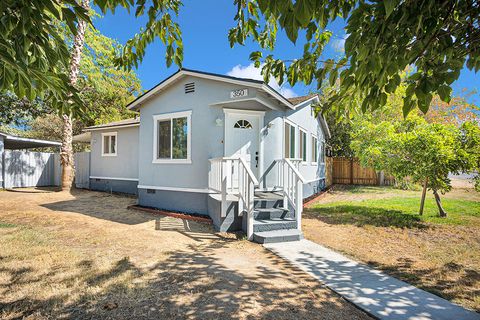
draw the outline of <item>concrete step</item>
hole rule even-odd
[[[254,207],[257,208],[273,208],[282,207],[283,205],[283,196],[276,192],[261,192],[257,191],[256,193],[255,191],[254,203]]]
[[[298,241],[303,239],[303,233],[297,229],[285,229],[283,230],[270,231],[258,232],[254,232],[253,237],[254,242],[261,243],[261,244],[268,243],[274,243],[285,242]]]
[[[258,219],[254,220],[253,225],[253,231],[256,232],[260,232],[280,230],[289,229],[296,229],[297,227],[297,223],[295,219],[290,218],[287,218],[283,219],[264,219],[266,220]]]
[[[282,207],[279,207],[275,208],[256,208],[254,211],[254,219],[262,220],[269,219],[294,218],[293,217],[295,216],[287,209]]]

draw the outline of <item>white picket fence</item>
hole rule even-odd
[[[5,188],[26,187],[56,186],[60,185],[61,174],[60,159],[58,154],[38,152],[33,152],[14,150],[5,150],[4,155],[3,170],[4,184]]]

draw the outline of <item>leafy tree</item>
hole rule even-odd
[[[18,127],[25,126],[28,122],[28,121],[46,113],[51,112],[50,108],[40,99],[34,99],[32,102],[25,98],[20,99],[13,93],[8,92],[4,93],[0,93],[0,125],[4,126],[13,124]]]
[[[479,29],[480,3],[474,0],[410,1],[393,0],[377,1],[346,0],[342,1],[296,0],[269,1],[265,0],[234,0],[238,10],[235,18],[237,25],[229,31],[230,45],[244,44],[249,38],[258,43],[262,50],[251,53],[250,57],[257,67],[263,64],[262,72],[266,80],[272,73],[280,84],[286,78],[292,86],[299,81],[309,84],[315,81],[320,89],[324,79],[328,79],[331,85],[340,79],[340,89],[328,102],[329,107],[338,104],[345,106],[358,103],[363,111],[377,109],[387,103],[388,94],[395,92],[401,82],[401,72],[411,65],[414,71],[406,77],[407,87],[403,99],[402,108],[404,116],[417,107],[426,114],[435,93],[442,101],[449,102],[452,90],[451,85],[459,76],[464,65],[476,72],[480,69],[480,33]],[[345,56],[337,61],[323,58],[322,54],[333,35],[327,25],[337,19],[346,19]],[[296,43],[300,37],[304,43],[302,56],[276,58],[271,54],[264,56],[264,52],[274,49],[279,29],[283,30],[292,43]]]
[[[54,27],[60,23],[66,25],[71,34],[77,34],[77,29],[85,22],[92,25],[88,10],[91,1],[104,14],[108,12],[114,13],[119,6],[135,12],[135,16],[139,18],[146,17],[147,23],[121,50],[117,50],[119,56],[116,62],[128,67],[137,66],[144,56],[147,45],[157,38],[166,46],[166,62],[168,66],[174,62],[180,66],[183,58],[183,46],[179,24],[175,21],[181,4],[181,0],[149,1],[103,0],[83,1],[79,3],[75,0],[2,0],[0,4],[0,80],[0,92],[12,91],[20,98],[27,97],[30,101],[38,97],[43,99],[48,96],[51,106],[55,101],[55,108],[76,114],[82,112],[82,103],[76,94],[75,87],[71,85],[69,75],[71,58],[69,48],[62,35],[63,30]],[[73,92],[74,103],[63,104]]]
[[[141,92],[141,84],[135,72],[114,68],[115,53],[110,49],[119,45],[116,41],[103,35],[91,26],[87,26],[85,37],[85,43],[80,63],[78,80],[77,84],[78,94],[85,106],[85,110],[81,115],[77,115],[72,121],[73,129],[73,135],[81,133],[82,129],[87,126],[125,119],[131,117],[135,114],[123,107]],[[0,94],[0,116],[3,125],[23,126],[30,130],[14,130],[10,127],[2,127],[0,131],[7,130],[13,134],[37,138],[43,138],[62,141],[62,119],[57,116],[48,103],[38,98],[31,102],[24,98],[19,100],[12,92],[7,94]],[[71,36],[68,29],[64,28],[59,34],[66,39]],[[74,151],[84,150],[82,146],[73,145]]]
[[[360,121],[356,123],[353,132],[351,146],[363,165],[372,166],[378,170],[383,170],[392,174],[398,179],[410,178],[415,183],[421,183],[433,192],[439,211],[440,216],[445,217],[447,214],[442,206],[439,193],[444,193],[451,190],[451,183],[448,177],[449,173],[469,172],[473,170],[478,170],[480,162],[480,129],[478,123],[466,122],[459,127],[452,125],[429,123],[419,116],[411,116],[406,120],[374,122],[368,121]],[[375,137],[375,139],[365,139],[365,137]]]
[[[326,78],[332,84],[340,78],[340,90],[328,100],[330,106],[353,97],[353,102],[360,104],[363,111],[372,110],[386,104],[387,94],[394,92],[401,82],[400,73],[408,66],[413,66],[415,71],[407,77],[408,85],[403,102],[403,113],[407,114],[417,106],[425,113],[435,93],[445,102],[450,101],[452,82],[457,79],[464,65],[477,72],[480,67],[480,35],[479,28],[480,4],[474,0],[411,1],[391,0],[367,2],[359,0],[328,1],[320,0],[234,0],[237,10],[235,18],[237,25],[229,31],[228,37],[231,44],[244,44],[249,37],[258,43],[264,52],[275,48],[278,31],[282,30],[294,44],[300,36],[304,45],[303,56],[276,58],[270,54],[264,57],[262,51],[252,52],[251,57],[258,67],[263,62],[263,74],[267,79],[272,73],[280,83],[286,78],[291,85],[301,80],[308,84],[316,82],[319,89]],[[85,9],[74,0],[5,0],[0,3],[1,18],[0,31],[0,91],[10,90],[22,98],[26,95],[31,100],[49,90],[58,102],[76,90],[69,85],[67,74],[70,59],[66,44],[52,25],[57,21],[65,23],[73,34],[81,21],[91,22]],[[176,20],[182,0],[150,1],[92,0],[103,13],[114,12],[119,6],[134,11],[136,17],[147,17],[146,25],[118,52],[117,64],[130,68],[142,61],[147,46],[158,37],[166,47],[166,65],[174,63],[180,66],[183,58],[183,46],[180,28]],[[336,19],[346,19],[345,56],[337,61],[323,58],[322,53],[334,35],[326,27]],[[82,103],[77,100],[70,107],[76,110]]]
[[[462,92],[466,93],[462,96],[453,96],[450,102],[444,102],[438,96],[434,96],[431,103],[429,111],[424,116],[427,121],[431,123],[440,123],[458,125],[468,121],[478,121],[480,118],[480,108],[472,103],[470,103],[466,100],[478,92],[474,91],[469,91],[465,88]]]

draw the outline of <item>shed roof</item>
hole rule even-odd
[[[51,147],[55,147],[62,146],[60,142],[45,140],[30,138],[21,137],[12,135],[6,133],[0,132],[0,136],[3,136],[4,146],[5,149],[29,149],[34,148]]]
[[[133,118],[121,120],[104,124],[92,126],[85,128],[84,131],[100,130],[102,129],[118,127],[133,126],[139,125],[140,123],[140,117],[135,117],[137,118]]]
[[[296,105],[311,99],[319,95],[315,94],[311,94],[309,95],[301,96],[297,97],[293,97],[288,99],[293,105]]]

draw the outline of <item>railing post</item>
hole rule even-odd
[[[248,183],[247,208],[247,237],[249,241],[253,240],[253,223],[254,219],[253,215],[254,207],[254,183],[249,179]]]
[[[296,203],[295,213],[297,224],[297,228],[300,232],[301,230],[301,225],[303,206],[303,185],[302,181],[298,178],[296,180]]]
[[[221,161],[221,213],[221,217],[225,217],[226,216],[227,206],[227,195],[228,175],[229,177],[228,171],[229,167],[226,161]]]

